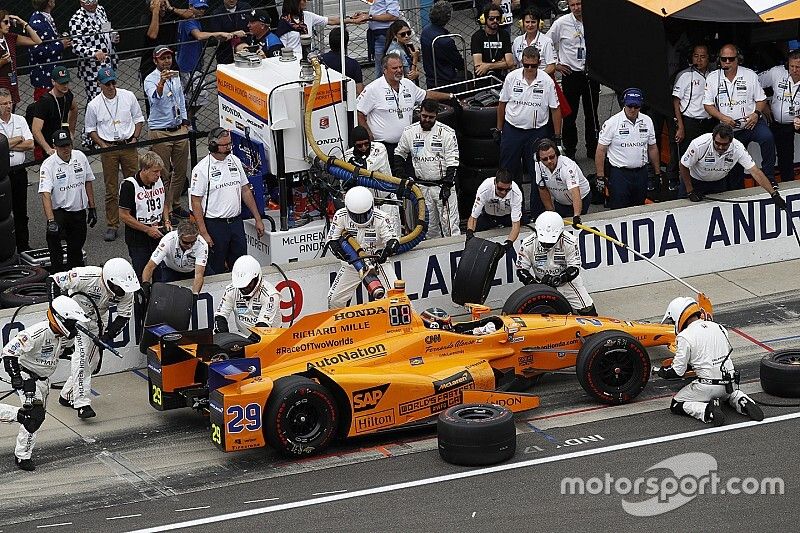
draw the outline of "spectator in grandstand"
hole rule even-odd
[[[124,179],[135,174],[139,162],[136,147],[125,147],[126,145],[138,142],[144,122],[142,111],[137,98],[132,91],[116,87],[117,75],[113,69],[107,67],[100,70],[97,76],[97,83],[102,92],[90,101],[86,109],[85,130],[95,144],[102,148],[118,147],[116,150],[105,152],[100,155],[105,186],[105,205],[107,229],[104,238],[107,242],[116,240],[119,223],[119,174],[121,170]]]
[[[512,44],[512,50],[516,63],[517,68],[522,66],[522,51],[529,46],[535,47],[540,53],[540,68],[550,75],[555,74],[557,59],[553,45],[552,40],[539,31],[541,20],[539,12],[529,8],[523,15],[522,20],[524,33],[515,38]]]
[[[485,21],[484,26],[473,34],[471,38],[471,51],[475,68],[475,76],[480,77],[490,75],[503,79],[508,71],[516,67],[512,51],[510,36],[505,29],[500,28],[500,22],[503,17],[502,9],[490,3],[484,8],[483,15]]]
[[[30,50],[30,80],[34,89],[33,100],[37,101],[52,88],[51,81],[51,73],[56,64],[61,61],[65,50],[71,48],[71,40],[68,36],[60,37],[51,13],[55,5],[55,0],[32,0],[32,6],[34,10],[29,20],[30,25],[42,40],[41,44],[33,46]]]
[[[329,51],[321,55],[322,62],[328,67],[342,73],[341,64],[341,32],[339,27],[331,29],[328,40],[329,46]],[[354,80],[356,87],[356,95],[360,94],[364,88],[362,69],[358,61],[345,55],[345,75]],[[349,40],[349,35],[346,29],[344,35],[344,47],[346,53]]]
[[[439,0],[432,7],[430,13],[430,24],[423,29],[420,37],[423,65],[426,78],[426,87],[433,88],[458,82],[465,80],[465,62],[463,56],[452,37],[439,37],[452,33],[446,27],[452,16],[452,6],[445,0]]]
[[[119,41],[119,35],[111,30],[111,23],[104,8],[98,5],[98,0],[80,0],[80,7],[71,18],[69,22],[69,32],[72,37],[72,50],[80,58],[78,75],[84,84],[87,103],[101,92],[96,82],[98,73],[102,67],[116,69],[117,65],[117,57],[114,45]]]
[[[147,291],[154,278],[154,274],[158,266],[162,264],[160,279],[164,282],[169,282],[188,279],[194,279],[192,290],[194,294],[198,294],[202,289],[204,282],[204,276],[213,274],[207,267],[209,249],[208,245],[199,232],[196,224],[188,220],[184,220],[179,223],[177,228],[164,236],[151,256],[142,274],[142,287]]]
[[[374,0],[370,6],[369,12],[366,20],[368,21],[368,48],[374,57],[375,69],[376,73],[382,71],[382,59],[385,53],[386,45],[386,33],[391,23],[400,18],[400,6],[398,0]]]
[[[783,182],[795,180],[794,169],[795,152],[794,145],[794,117],[800,114],[800,99],[797,94],[800,89],[800,51],[793,51],[789,55],[785,64],[778,65],[758,76],[763,88],[771,93],[770,106],[765,110],[771,118],[771,128],[775,142],[777,153],[779,171]]]
[[[260,9],[250,11],[248,15],[248,22],[247,26],[249,33],[248,46],[256,46],[264,57],[272,57],[279,56],[281,50],[284,46],[279,37],[274,33],[270,31],[271,22],[269,14],[266,10]]]
[[[274,34],[279,36],[285,47],[293,49],[296,55],[300,55],[301,51],[300,36],[304,34],[311,34],[315,28],[326,25],[337,26],[341,23],[338,17],[324,17],[305,10],[307,0],[284,0],[282,14]],[[367,20],[366,15],[362,13],[358,13],[344,19],[345,24],[361,24]]]
[[[386,50],[386,54],[394,54],[401,58],[403,64],[405,77],[415,82],[419,86],[419,78],[420,74],[418,66],[421,56],[419,50],[415,48],[411,38],[412,31],[408,23],[403,20],[397,20],[392,23],[387,31],[387,42],[389,44]]]
[[[22,252],[30,249],[28,227],[27,200],[27,190],[28,184],[26,168],[21,166],[25,160],[25,152],[32,151],[34,147],[33,136],[24,117],[12,113],[13,104],[10,92],[4,88],[0,88],[0,131],[7,138],[11,167],[8,174],[11,187],[11,204],[13,213],[17,251]]]
[[[17,46],[30,46],[39,45],[42,41],[33,27],[27,22],[3,9],[0,13],[0,88],[5,88],[11,93],[14,109],[20,100],[17,72]],[[22,35],[15,33],[12,29],[22,31]]]
[[[211,13],[212,18],[208,21],[210,29],[215,32],[227,32],[242,37],[247,33],[250,16],[252,9],[251,5],[243,0],[223,0],[221,5]],[[215,54],[216,56],[217,64],[228,64],[233,63],[233,51],[232,46],[222,45],[217,47]]]
[[[33,108],[31,127],[32,133],[37,144],[34,150],[34,156],[37,161],[40,161],[56,152],[51,144],[55,131],[59,129],[69,129],[70,138],[74,138],[77,119],[77,107],[74,96],[70,88],[71,77],[68,70],[62,66],[56,66],[51,73],[52,89],[37,101]]]
[[[153,50],[160,45],[173,46],[177,43],[178,21],[193,17],[193,12],[190,8],[182,9],[173,7],[168,0],[146,0],[148,7],[148,12],[142,15],[140,26],[146,26],[139,70],[140,82],[143,84],[146,77],[156,68],[153,58]],[[149,102],[146,101],[147,111],[149,115]]]

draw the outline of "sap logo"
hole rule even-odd
[[[533,363],[533,355],[523,355],[518,358],[518,365],[521,366],[529,365]]]
[[[224,103],[221,103],[222,109],[227,112],[231,114],[235,117],[240,119],[244,119],[243,118],[240,112],[234,108]]]
[[[355,413],[375,408],[378,404],[388,389],[390,385],[389,383],[366,389],[359,390],[352,393],[353,407]]]
[[[428,344],[432,344],[437,343],[441,341],[441,335],[439,334],[435,334],[433,335],[429,335],[425,337],[425,343]]]

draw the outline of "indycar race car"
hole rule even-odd
[[[595,400],[609,404],[626,403],[638,395],[649,379],[651,367],[646,347],[674,344],[675,334],[673,326],[609,318],[571,316],[568,302],[553,288],[531,284],[518,289],[506,302],[503,315],[487,315],[489,308],[471,305],[474,320],[431,330],[412,306],[401,280],[380,300],[305,316],[289,328],[253,328],[260,341],[204,330],[180,332],[151,328],[160,340],[148,350],[149,402],[159,411],[191,406],[209,414],[212,441],[225,452],[269,445],[284,455],[295,457],[319,453],[335,438],[352,437],[434,422],[441,411],[463,402],[494,403],[518,412],[539,406],[539,397],[515,390],[519,383],[550,371],[576,366],[579,383]]]

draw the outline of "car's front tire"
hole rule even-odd
[[[576,365],[577,377],[583,388],[595,399],[605,404],[622,404],[631,401],[642,391],[650,376],[650,360],[646,349],[633,336],[621,331],[610,330],[597,333],[588,337],[578,353]]]

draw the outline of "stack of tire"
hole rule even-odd
[[[492,138],[491,129],[496,127],[496,118],[497,104],[499,100],[493,92],[486,91],[478,94],[464,104],[457,130],[459,134],[458,141],[459,145],[460,163],[457,182],[459,213],[462,218],[468,217],[475,199],[475,195],[480,184],[487,178],[495,175],[499,162],[499,147]]]

